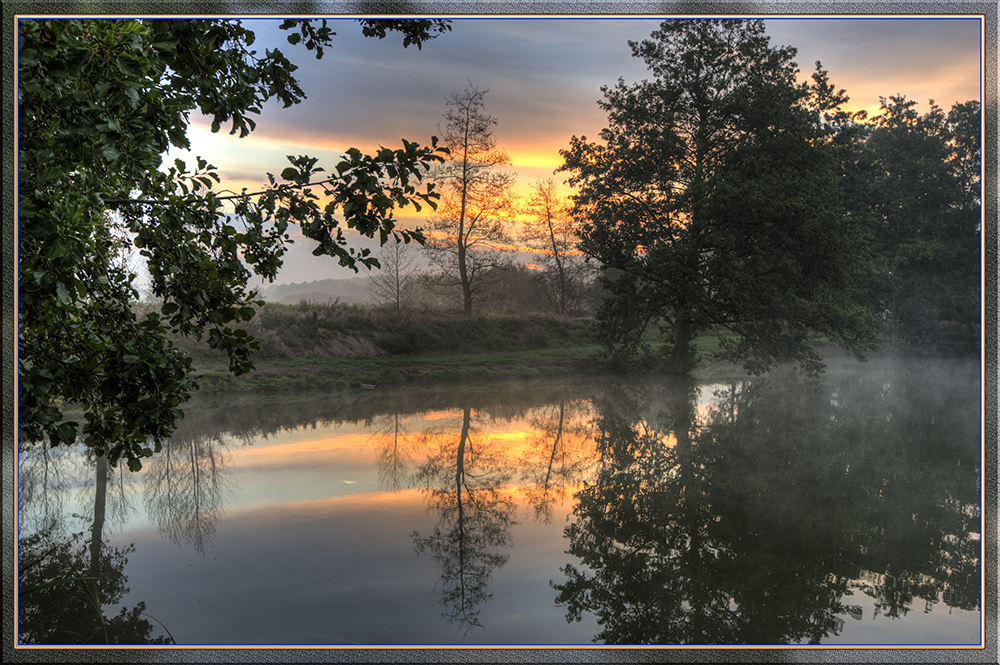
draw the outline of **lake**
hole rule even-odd
[[[834,367],[816,382],[781,371],[765,378],[712,383],[672,379],[593,380],[361,390],[348,394],[200,399],[189,406],[175,436],[138,473],[104,468],[80,449],[34,449],[19,456],[20,559],[36,586],[87,569],[98,579],[107,624],[102,628],[84,600],[69,598],[71,584],[50,586],[21,597],[21,639],[61,644],[105,629],[109,641],[142,642],[168,634],[185,645],[529,645],[654,644],[979,645],[981,638],[982,559],[982,461],[979,364],[882,360]],[[96,530],[101,547],[88,547]]]

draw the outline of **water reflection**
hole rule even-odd
[[[115,608],[128,590],[124,569],[135,547],[101,547],[100,542],[90,548],[88,564],[87,546],[80,543],[80,534],[75,534],[69,541],[55,538],[47,531],[20,539],[18,545],[20,561],[18,616],[18,643],[25,644],[164,644],[171,642],[166,636],[153,636],[155,626],[144,616],[146,607],[143,601],[131,608],[124,607],[116,614],[105,616],[105,608]]]
[[[140,602],[132,608],[122,607],[116,615],[114,609],[129,590],[124,569],[135,546],[111,547],[106,545],[109,528],[123,523],[131,509],[122,472],[109,469],[106,458],[89,459],[86,464],[80,464],[79,456],[68,452],[54,455],[44,449],[38,448],[25,452],[20,465],[19,504],[26,508],[20,515],[18,601],[18,643],[25,644],[164,644],[173,641],[164,636],[153,637],[154,626],[145,616],[146,603]],[[61,505],[66,489],[80,482],[82,473],[93,473],[93,490],[85,493],[93,508],[90,515],[74,514],[74,518],[86,520],[91,516],[88,544],[84,539],[86,531],[70,533],[66,513],[53,508]],[[112,616],[106,616],[105,608],[112,610]],[[75,458],[76,465],[65,464]]]
[[[489,587],[494,571],[503,567],[510,557],[506,550],[512,546],[511,529],[517,522],[515,518],[516,505],[506,486],[514,472],[503,448],[490,438],[477,432],[472,424],[472,408],[467,403],[462,410],[461,428],[459,434],[446,430],[425,432],[424,437],[428,458],[416,473],[415,479],[427,495],[428,508],[439,515],[438,523],[428,537],[413,533],[414,546],[419,553],[429,552],[441,571],[439,591],[445,610],[442,615],[448,622],[460,624],[465,634],[473,627],[483,627],[479,620],[480,606],[492,597]]]
[[[919,598],[926,613],[937,603],[978,611],[979,544],[978,461],[978,410],[968,399],[970,386],[903,372],[890,377],[857,376],[837,381],[833,389],[820,383],[801,383],[794,388],[765,380],[719,388],[712,407],[699,416],[695,408],[698,387],[685,382],[661,383],[643,392],[627,386],[609,392],[597,403],[597,443],[601,461],[592,483],[576,494],[575,520],[565,531],[577,562],[564,566],[565,581],[553,585],[570,621],[592,612],[603,627],[595,642],[643,644],[746,644],[821,643],[845,630],[845,620],[861,617],[860,595],[874,599],[875,614],[903,617]]]
[[[412,452],[406,427],[407,417],[399,412],[394,414],[377,416],[370,421],[372,432],[370,439],[371,444],[375,450],[375,461],[378,471],[380,489],[397,492],[408,487],[409,465]]]
[[[212,547],[217,525],[224,513],[224,502],[227,480],[224,444],[220,437],[194,436],[174,436],[163,445],[161,452],[147,462],[142,473],[147,513],[156,523],[160,533],[178,546],[191,545],[201,554]]]
[[[280,643],[312,620],[314,635],[327,635],[334,624],[338,641],[399,644],[400,634],[447,645],[470,632],[499,643],[523,643],[540,634],[555,643],[752,644],[866,642],[922,643],[919,618],[980,611],[980,462],[976,368],[942,374],[925,362],[831,374],[816,383],[785,376],[710,386],[684,381],[394,394],[227,402],[190,409],[171,441],[136,475],[106,469],[79,452],[39,448],[22,453],[18,467],[21,570],[45,574],[20,581],[35,587],[74,571],[101,578],[101,598],[128,603],[113,639],[150,640],[138,598],[158,600],[152,613],[190,643],[218,643],[222,627],[229,642]],[[66,602],[26,594],[22,617],[32,640],[67,640],[66,625],[54,626],[42,607],[54,603],[85,623],[69,630],[94,637],[84,595]],[[132,597],[119,595],[133,528],[142,533],[150,525],[141,555],[163,542]],[[219,607],[202,616],[180,592],[173,615],[161,608],[165,594],[186,581]],[[223,610],[224,603],[249,587],[268,602],[248,620],[246,597]],[[192,579],[181,581],[162,564],[183,558],[174,545],[197,555],[182,559]],[[383,629],[367,619],[384,611],[393,617]],[[74,541],[73,512],[86,515]],[[51,566],[31,563],[51,549]],[[114,533],[123,531],[120,548],[109,544]]]
[[[563,501],[570,490],[589,476],[595,461],[590,414],[590,402],[577,400],[571,401],[563,399],[556,404],[548,405],[535,411],[529,421],[531,433],[527,441],[528,445],[519,463],[521,491],[532,510],[535,520],[540,520],[547,524],[551,521],[553,506]]]

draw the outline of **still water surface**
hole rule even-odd
[[[87,561],[100,561],[119,589],[106,616],[142,607],[181,644],[217,645],[628,644],[979,644],[981,602],[981,450],[978,364],[947,365],[925,362],[864,364],[862,371],[831,371],[816,383],[790,375],[714,384],[668,380],[587,382],[571,385],[464,386],[458,390],[364,391],[348,396],[246,399],[192,406],[173,439],[135,475],[115,469],[100,483],[101,468],[79,450],[30,451],[19,463],[20,542],[38,532],[50,541],[80,532],[84,549],[96,527],[104,539],[101,548],[80,550]]]

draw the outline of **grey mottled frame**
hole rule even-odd
[[[834,0],[823,2],[653,1],[639,0],[612,2],[529,1],[487,2],[470,1],[360,2],[272,2],[110,1],[13,0],[3,4],[3,185],[2,266],[3,462],[3,662],[220,663],[313,662],[451,663],[597,662],[874,663],[942,663],[998,662],[998,499],[998,366],[997,361],[998,211],[998,128],[997,49],[999,0],[972,2],[857,2]],[[981,606],[986,618],[985,648],[742,648],[639,647],[489,648],[436,647],[413,649],[379,648],[134,648],[14,649],[14,475],[16,471],[14,421],[16,398],[14,390],[15,317],[14,174],[14,82],[15,16],[26,14],[77,14],[128,14],[387,14],[398,13],[436,15],[575,14],[610,15],[623,14],[757,14],[873,14],[982,14],[985,22],[985,86],[982,93],[986,130],[983,147],[985,174],[985,376],[985,464],[982,472],[985,494],[985,554],[986,590]]]

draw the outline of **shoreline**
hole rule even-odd
[[[559,381],[579,379],[591,380],[625,376],[607,368],[598,357],[600,346],[589,345],[560,348],[472,353],[455,353],[441,352],[411,355],[303,356],[255,360],[256,369],[241,376],[232,376],[223,361],[196,361],[196,373],[200,386],[196,394],[268,394],[318,391],[329,392],[352,392],[393,387],[428,387],[484,381]],[[699,381],[744,380],[759,378],[749,374],[742,366],[726,362],[706,360],[690,376]],[[836,347],[825,344],[822,353],[828,372],[840,368],[845,360],[859,369],[866,365]],[[790,362],[773,368],[766,376],[779,372],[796,373]],[[895,357],[890,351],[883,351],[870,357],[868,362]],[[635,377],[656,376],[657,372],[651,370],[632,373]]]

